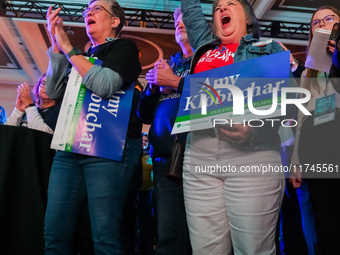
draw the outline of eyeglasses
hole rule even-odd
[[[115,17],[115,15],[114,15],[105,8],[103,6],[99,5],[94,5],[94,6],[86,8],[83,12],[82,14],[85,19],[90,11],[94,14],[98,13],[101,9],[103,9],[112,16]]]
[[[334,15],[328,15],[326,16],[322,19],[320,20],[321,19],[316,19],[310,22],[311,27],[314,28],[320,27],[321,23],[322,20],[324,24],[328,24],[333,22],[335,18],[340,19],[338,18]]]

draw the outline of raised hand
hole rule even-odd
[[[17,93],[16,104],[16,108],[22,112],[26,111],[25,110],[25,106],[21,99],[20,93],[18,88],[17,90],[18,94]]]
[[[60,6],[59,8],[52,12],[52,9],[51,5],[48,9],[46,19],[47,17],[47,27],[52,42],[53,52],[58,53],[61,51],[65,54],[69,53],[72,49],[72,46],[66,32],[63,29],[63,21],[58,15],[61,10]]]
[[[53,49],[53,52],[59,53],[60,52],[57,44],[56,33],[56,28],[58,25],[58,27],[62,26],[62,20],[58,15],[61,10],[61,8],[60,7],[54,11],[52,13],[52,7],[51,5],[48,9],[46,17],[47,21],[47,29],[49,33]]]
[[[25,83],[20,84],[17,88],[18,95],[16,101],[16,108],[21,111],[24,112],[27,105],[34,103],[32,98],[33,96],[30,89],[29,90],[29,86],[24,82]]]
[[[335,49],[335,43],[336,45],[335,41],[329,40],[328,42],[327,49],[326,47],[327,52],[331,53],[332,55],[334,53]]]
[[[59,48],[65,55],[69,53],[72,49],[72,46],[69,39],[67,34],[63,29],[62,21],[60,18],[59,23],[59,24],[55,29],[55,35],[57,43]]]
[[[18,89],[20,89],[20,94],[22,102],[26,105],[24,106],[26,106],[33,103],[33,95],[28,85],[24,82],[18,86]]]

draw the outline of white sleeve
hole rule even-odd
[[[38,109],[34,106],[30,107],[29,107],[26,109],[25,110],[27,117],[28,128],[34,129],[37,130],[51,134],[55,133],[54,132],[44,121],[44,120],[41,116],[37,110]]]
[[[8,117],[6,123],[5,121],[4,125],[16,126],[19,126],[20,123],[24,114],[25,113],[21,111],[16,108],[15,107],[10,117]]]

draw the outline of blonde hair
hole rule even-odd
[[[182,7],[177,7],[174,12],[173,14],[175,25],[177,21],[177,20],[180,15],[181,13],[182,15],[181,8]]]

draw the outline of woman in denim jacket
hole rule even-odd
[[[275,238],[276,226],[285,186],[282,172],[269,174],[253,173],[240,173],[241,167],[279,167],[281,163],[279,151],[280,141],[277,128],[267,124],[260,128],[253,128],[247,125],[233,125],[234,130],[219,128],[218,139],[213,130],[195,131],[189,134],[185,153],[183,174],[185,203],[191,242],[194,254],[243,254],[275,254]],[[246,0],[215,0],[213,7],[213,32],[203,14],[199,0],[182,0],[181,5],[184,21],[190,42],[195,50],[190,73],[196,73],[238,62],[284,51],[278,43],[270,41],[257,43],[259,36],[259,26],[251,6]],[[228,165],[235,168],[237,172],[219,171],[219,169],[227,169]],[[217,171],[207,170],[213,166]]]

